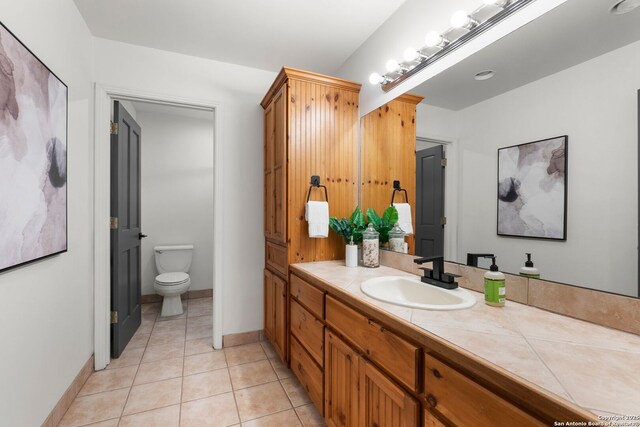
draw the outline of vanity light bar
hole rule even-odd
[[[370,84],[380,84],[385,93],[405,80],[474,38],[524,7],[536,0],[483,0],[483,4],[470,14],[463,11],[456,11],[451,18],[451,27],[441,34],[431,31],[425,37],[425,45],[420,49],[407,48],[404,53],[404,62],[400,63],[393,59],[387,61],[385,74],[372,73],[369,78]]]

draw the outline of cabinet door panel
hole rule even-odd
[[[275,121],[274,108],[274,104],[272,101],[264,111],[264,200],[265,204],[264,221],[264,229],[265,237],[272,239],[275,219],[274,216],[274,176],[273,172],[274,154]]]
[[[366,360],[360,360],[359,365],[359,421],[361,426],[376,427],[417,427],[419,406],[417,401],[400,387]]]
[[[324,325],[318,320],[308,311],[294,300],[292,299],[290,305],[290,326],[291,332],[300,342],[314,359],[318,365],[323,366],[323,362],[324,350],[323,352]]]
[[[346,344],[327,329],[325,334],[325,420],[329,427],[350,427],[359,426],[358,421],[358,370],[359,356]]]
[[[274,211],[273,238],[282,243],[286,243],[286,222],[287,170],[286,166],[287,160],[287,133],[286,126],[287,120],[286,89],[286,85],[283,86],[275,97],[273,102],[274,118],[274,136],[273,169],[274,191]]]
[[[287,319],[286,312],[287,308],[286,303],[287,289],[286,282],[274,274],[273,278],[274,286],[274,328],[274,340],[272,341],[276,350],[279,354],[282,360],[286,362]]]
[[[275,338],[274,332],[275,328],[274,295],[273,274],[269,271],[265,269],[264,272],[264,325],[265,335],[273,342]]]
[[[302,345],[298,342],[296,338],[292,337],[290,341],[290,347],[291,369],[294,373],[318,410],[322,415],[323,411],[323,375],[322,371],[314,362]]]

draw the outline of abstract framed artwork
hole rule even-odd
[[[498,149],[497,234],[503,236],[559,240],[567,240],[567,207],[568,135],[556,137],[508,147]]]
[[[66,85],[0,22],[0,272],[67,251],[67,143],[68,89]]]

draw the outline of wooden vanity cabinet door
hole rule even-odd
[[[275,304],[274,297],[275,289],[273,281],[273,275],[269,270],[265,269],[264,272],[264,326],[265,335],[273,344],[275,340]]]
[[[370,363],[362,358],[359,362],[359,425],[370,427],[416,427],[419,419],[419,403],[413,397],[376,368]]]
[[[285,84],[274,97],[273,104],[274,128],[273,163],[273,180],[274,184],[273,214],[274,220],[272,237],[275,241],[285,244],[287,240],[286,226],[287,220],[286,210],[287,178],[287,112],[286,91],[287,85]]]
[[[274,336],[272,340],[274,347],[280,356],[282,360],[286,362],[287,317],[286,315],[287,307],[287,289],[286,282],[278,276],[273,275],[274,291],[273,290],[274,308]]]
[[[423,413],[423,427],[446,427],[446,425],[441,421],[432,413],[428,410],[424,410]]]
[[[264,112],[264,202],[264,234],[267,239],[273,238],[275,220],[274,199],[275,195],[274,190],[273,158],[274,152],[275,123],[274,108],[274,104],[272,101]]]
[[[326,328],[325,333],[325,398],[324,416],[328,427],[352,427],[359,426],[358,419],[358,366],[360,358],[357,353],[330,331]]]
[[[544,426],[545,424],[525,412],[441,361],[428,354],[425,357],[425,397],[430,410],[435,411],[442,415],[454,425],[463,426],[514,426],[523,427]]]

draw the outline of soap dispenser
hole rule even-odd
[[[519,273],[520,275],[525,277],[539,279],[540,277],[539,270],[536,268],[534,268],[534,265],[531,259],[531,253],[526,253],[527,259],[526,263],[525,261],[525,266],[520,269]]]
[[[400,253],[404,252],[405,238],[405,233],[400,226],[398,222],[396,222],[393,228],[389,232],[389,240],[390,250],[394,252],[400,252]]]
[[[484,287],[485,303],[488,305],[500,307],[504,306],[506,297],[505,278],[503,273],[499,272],[498,267],[496,264],[496,257],[492,256],[492,264],[489,271],[486,272],[484,276]]]

